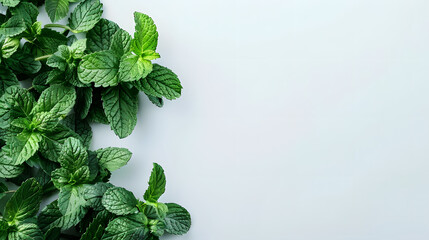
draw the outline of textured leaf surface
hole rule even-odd
[[[69,21],[69,25],[71,29],[76,32],[82,32],[91,30],[95,25],[101,18],[102,12],[102,5],[99,0],[85,0],[78,5],[74,10],[71,15]]]
[[[102,199],[102,203],[105,208],[110,212],[119,215],[126,215],[133,214],[137,212],[137,205],[138,201],[133,194],[133,193],[123,188],[115,187],[116,188],[111,188],[106,191]]]
[[[134,38],[132,42],[132,49],[137,55],[142,55],[145,50],[156,50],[158,39],[158,33],[156,27],[153,20],[147,15],[139,12],[134,12],[135,25],[135,31]]]
[[[163,221],[166,227],[166,231],[171,234],[180,235],[187,233],[189,231],[191,224],[191,217],[188,211],[184,208],[177,204],[173,203],[167,203],[168,211],[166,216],[164,220]]]
[[[102,51],[87,55],[83,57],[78,69],[78,75],[80,80],[84,83],[89,83],[94,82],[96,87],[103,86],[103,87],[114,86],[118,85],[118,76],[117,76],[119,68],[119,58],[113,52],[109,51]]]
[[[109,148],[98,149],[97,151],[96,151],[100,166],[109,170],[110,171],[114,171],[122,167],[123,166],[125,166],[130,159],[132,155],[132,154],[128,149],[124,148],[109,147]]]
[[[70,112],[73,107],[75,103],[76,97],[76,93],[74,87],[68,87],[61,85],[53,85],[45,90],[41,95],[33,112],[49,112],[53,114],[60,115],[65,115]]]
[[[144,199],[148,201],[154,202],[158,202],[157,201],[161,195],[165,192],[166,180],[163,168],[159,165],[155,163],[154,162],[149,182],[149,186],[144,195]]]
[[[61,19],[67,16],[67,14],[69,10],[69,1],[67,0],[46,0],[46,4],[45,7],[48,14],[52,22],[56,22]]]
[[[104,91],[102,94],[103,107],[108,120],[112,129],[120,138],[124,138],[131,134],[137,122],[138,100],[138,93],[137,89],[133,88],[129,89],[121,85],[110,88]]]
[[[39,206],[41,202],[41,189],[39,184],[36,180],[32,178],[24,182],[13,195],[6,205],[4,218],[10,222],[19,221],[23,220],[27,218],[34,217],[37,213],[39,209]]]
[[[10,233],[9,232],[8,239],[11,240],[43,240],[43,236],[42,232],[36,224],[32,223],[26,223],[24,224],[18,225],[17,230],[17,231]]]
[[[176,74],[174,74],[170,69],[154,63],[152,72],[145,78],[137,82],[136,86],[139,90],[143,91],[148,95],[159,97],[164,97],[167,99],[172,100],[180,97],[182,87],[180,82]]]
[[[147,239],[149,236],[149,230],[144,227],[143,223],[144,219],[144,215],[140,214],[136,214],[128,217],[120,217],[115,219],[111,221],[106,229],[106,233],[103,236],[102,240],[128,240]]]
[[[115,23],[106,19],[102,19],[86,34],[87,40],[87,47],[90,52],[96,52],[110,49],[111,43],[113,36],[119,29],[118,25]]]
[[[26,161],[36,153],[39,148],[39,143],[40,143],[42,139],[42,135],[40,133],[34,132],[23,132],[16,137],[11,139],[10,143],[9,143],[14,164],[19,165]]]
[[[58,160],[62,167],[73,172],[79,168],[85,165],[87,165],[88,161],[88,155],[87,151],[83,145],[80,140],[73,138],[68,138],[63,145],[62,150],[60,156]]]

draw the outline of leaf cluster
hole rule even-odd
[[[108,183],[112,172],[126,165],[131,158],[131,152],[124,148],[112,147],[90,150],[92,137],[91,122],[108,124],[119,138],[124,138],[131,134],[136,125],[140,91],[159,108],[163,106],[163,99],[172,100],[180,97],[182,87],[177,75],[167,68],[152,61],[161,57],[157,51],[158,33],[153,20],[145,14],[136,12],[134,16],[135,28],[133,35],[120,28],[116,23],[102,18],[103,6],[99,0],[0,0],[0,4],[8,8],[0,17],[0,203],[6,203],[0,212],[0,240],[37,239],[149,239],[154,240],[166,233],[180,235],[188,231],[191,224],[190,215],[186,209],[175,203],[162,203],[158,200],[165,191],[166,179],[161,165],[154,164],[147,190],[140,201],[128,190]],[[44,6],[52,23],[44,25],[38,21],[39,8]],[[50,195],[59,197],[39,211],[42,200]],[[65,25],[55,23],[69,16]],[[69,8],[73,3],[77,5],[70,14]],[[27,88],[21,87],[30,84]]]

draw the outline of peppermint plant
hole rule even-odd
[[[183,235],[190,229],[191,221],[189,212],[178,204],[158,202],[165,190],[166,180],[163,168],[155,162],[149,181],[149,187],[140,201],[132,192],[109,182],[111,175],[131,160],[132,154],[127,148],[107,147],[95,150],[91,149],[92,134],[91,123],[107,123],[119,138],[124,138],[132,133],[138,121],[139,97],[144,94],[149,101],[159,107],[163,107],[164,99],[173,100],[181,96],[182,85],[174,71],[155,62],[161,57],[158,51],[158,30],[152,18],[140,12],[134,12],[135,31],[130,34],[108,19],[102,18],[103,4],[98,0],[0,0],[0,4],[6,12],[0,16],[0,240],[81,239],[85,240],[122,239],[156,240],[166,234]],[[52,23],[44,24],[38,20],[40,8],[45,8]],[[41,200],[48,200],[48,204],[40,209]],[[63,20],[64,24],[59,24],[58,20]]]

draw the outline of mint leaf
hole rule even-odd
[[[99,0],[85,0],[78,5],[74,10],[71,15],[69,21],[69,25],[71,29],[75,32],[84,32],[88,31],[94,27],[97,22],[101,19],[102,12],[102,5]]]
[[[1,57],[4,58],[8,58],[13,55],[12,54],[16,52],[19,46],[20,42],[21,41],[17,38],[6,38],[1,47]]]
[[[0,156],[0,178],[13,178],[17,177],[24,172],[24,168],[23,166],[19,166],[13,165],[9,163],[4,163],[2,158],[6,157],[5,156],[2,152]]]
[[[114,186],[109,183],[99,182],[86,188],[84,193],[84,197],[90,207],[97,211],[101,211],[105,209],[104,208],[102,204],[102,198],[105,193],[109,188],[113,188]]]
[[[145,77],[151,72],[153,67],[151,62],[131,53],[129,53],[124,55],[121,59],[119,69],[119,78],[122,82],[126,82],[135,81],[141,78]]]
[[[0,79],[2,79],[2,81],[0,81],[0,96],[4,94],[6,91],[6,89],[12,86],[19,86],[19,84],[18,80],[16,76],[10,69],[3,65],[0,65]]]
[[[0,1],[4,6],[13,7],[14,7],[20,3],[20,0],[0,0]]]
[[[131,36],[129,33],[122,29],[118,29],[116,33],[113,35],[111,44],[110,49],[111,50],[120,57],[129,51],[130,51],[131,40],[132,40]]]
[[[88,161],[88,154],[86,150],[80,141],[80,140],[73,138],[68,138],[63,145],[62,150],[60,156],[58,160],[62,167],[72,172],[83,166],[87,165]]]
[[[74,87],[68,87],[61,85],[54,85],[44,91],[41,95],[34,109],[33,108],[33,113],[42,112],[49,112],[58,116],[62,115],[66,115],[73,107],[75,103],[76,97],[76,93]]]
[[[41,142],[42,138],[41,134],[36,132],[23,132],[16,137],[11,140],[8,144],[10,144],[10,149],[12,156],[14,164],[15,165],[19,165],[26,161],[36,153],[39,148],[39,143]]]
[[[102,240],[111,240],[134,239],[147,239],[149,236],[149,229],[145,228],[143,224],[147,219],[142,213],[137,214],[125,217],[120,217],[113,220],[109,223],[107,229],[106,227],[106,232],[103,236]]]
[[[101,239],[108,224],[110,220],[114,216],[107,211],[100,211],[94,219],[90,224],[81,238],[83,240],[97,240]]]
[[[68,229],[73,226],[79,223],[82,219],[86,213],[85,211],[73,211],[63,215],[59,209],[58,204],[58,200],[55,200],[44,208],[38,216],[37,221],[38,219],[38,224],[43,231],[45,232],[52,228],[60,228],[63,230]]]
[[[132,154],[129,150],[125,148],[121,148],[109,147],[110,148],[99,149],[96,151],[100,166],[110,171],[114,171],[118,169],[127,164],[127,163],[130,159],[132,155]]]
[[[62,150],[62,146],[67,139],[71,137],[75,138],[79,138],[81,137],[67,127],[61,124],[59,124],[50,132],[44,133],[43,135],[43,139],[41,147],[41,154],[45,157],[52,161],[57,162]]]
[[[158,107],[161,107],[159,108],[163,107],[163,105],[164,103],[162,98],[149,95],[146,94],[148,98],[152,103]]]
[[[152,72],[145,78],[138,81],[134,84],[139,90],[144,91],[148,95],[156,97],[164,97],[167,99],[172,100],[180,97],[182,87],[180,82],[176,74],[174,74],[170,69],[154,63]]]
[[[78,213],[86,212],[86,202],[84,198],[83,197],[83,193],[85,189],[86,185],[74,186],[68,186],[68,185],[61,188],[58,198],[58,205],[60,212],[64,215],[70,214],[71,213],[75,213],[79,215]]]
[[[113,37],[118,31],[120,29],[117,24],[113,22],[106,19],[102,19],[90,30],[89,30],[86,36],[87,38],[87,47],[90,52],[96,52],[105,50],[109,50],[111,46],[111,41]]]
[[[139,55],[143,55],[144,51],[151,50],[155,51],[157,46],[158,38],[158,34],[156,26],[151,18],[147,15],[139,12],[134,12],[134,19],[136,24],[135,29],[134,38],[132,41],[131,47],[132,51]]]
[[[4,95],[0,97],[0,119],[3,121],[0,121],[0,128],[9,128],[11,122],[16,118],[22,117],[29,118],[34,105],[35,100],[31,94],[27,90],[23,89],[18,86],[11,86],[5,90]]]
[[[56,22],[61,19],[67,16],[67,14],[69,10],[69,1],[67,0],[46,0],[46,4],[45,6],[47,13],[50,18],[52,22]]]
[[[106,191],[102,199],[102,204],[108,211],[117,215],[126,215],[133,214],[137,212],[137,205],[138,201],[132,193],[123,188],[115,187],[116,188],[111,188]]]
[[[17,226],[17,230],[8,234],[8,239],[11,240],[43,240],[43,236],[42,232],[36,224],[32,223],[25,223]]]
[[[189,231],[191,224],[191,218],[189,212],[184,208],[177,204],[173,203],[167,203],[168,211],[166,216],[163,221],[166,227],[166,231],[171,234],[180,235],[187,233]]]
[[[25,23],[20,16],[12,16],[7,22],[3,23],[0,27],[0,35],[3,35],[7,37],[12,37],[17,35],[25,31],[26,27]]]
[[[123,138],[131,134],[135,126],[137,121],[138,101],[138,91],[134,88],[130,89],[122,85],[117,86],[109,88],[102,93],[102,98],[104,110],[111,127],[115,134],[121,138]]]
[[[85,88],[78,88],[76,89],[77,95],[77,99],[75,107],[75,111],[79,117],[79,118],[83,119],[87,117],[92,103],[93,92],[92,88],[88,87],[83,87]]]
[[[78,75],[81,82],[85,83],[89,83],[94,82],[96,87],[103,86],[103,87],[114,86],[118,85],[119,81],[118,78],[119,62],[119,58],[113,52],[109,51],[101,51],[84,56],[78,68]]]
[[[163,168],[159,165],[155,163],[154,162],[152,171],[149,182],[149,186],[144,195],[144,199],[147,201],[156,202],[159,198],[165,191],[166,179],[165,177]]]
[[[28,218],[33,217],[37,214],[41,200],[41,189],[39,183],[33,178],[24,182],[12,196],[10,200],[7,203],[4,212],[4,219],[9,222],[16,223]]]

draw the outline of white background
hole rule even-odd
[[[137,126],[132,136],[120,141],[107,126],[94,126],[93,148],[112,146],[127,147],[134,153],[129,165],[113,173],[112,183],[131,189],[140,198],[146,189],[152,161],[160,163],[167,173],[167,191],[161,201],[180,203],[191,212],[193,220],[192,230],[184,237],[167,237],[163,239],[214,240],[386,240],[421,240],[429,238],[429,98],[429,2],[425,0],[215,0],[103,0],[106,17],[130,32],[134,30],[133,11],[140,11],[152,16],[160,31],[158,50],[162,57],[158,62],[169,67],[179,75],[184,87],[180,100],[166,103],[164,108],[158,109],[142,96]]]

